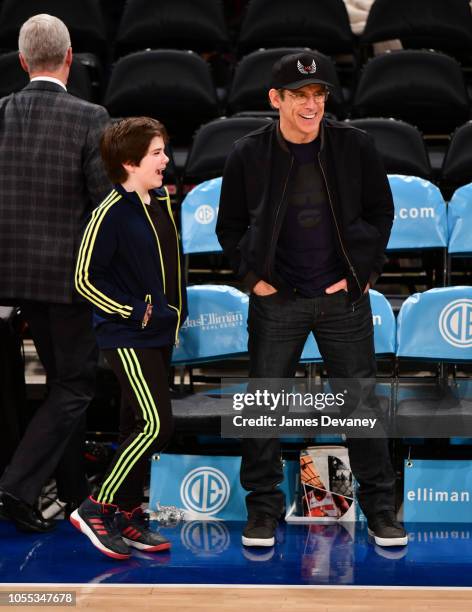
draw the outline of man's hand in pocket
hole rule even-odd
[[[332,294],[337,292],[343,290],[347,292],[347,279],[343,279],[325,289],[326,294]]]
[[[255,295],[260,296],[267,296],[277,292],[277,291],[278,290],[268,283],[262,280],[260,280],[254,286],[252,291]]]

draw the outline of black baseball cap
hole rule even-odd
[[[328,59],[320,54],[315,54],[311,52],[299,52],[297,53],[289,54],[282,57],[274,63],[272,70],[272,77],[270,87],[277,89],[297,89],[309,84],[322,84],[328,87],[333,87],[333,84],[328,80],[332,72],[328,63]]]

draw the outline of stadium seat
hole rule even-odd
[[[366,118],[362,119],[349,120],[349,124],[365,131],[373,137],[377,150],[381,154],[386,172],[390,174],[399,174],[416,176],[430,180],[432,176],[432,170],[424,142],[421,134],[417,128],[405,122],[389,118]]]
[[[231,358],[247,354],[247,334],[248,296],[233,287],[222,285],[199,285],[188,287],[188,304],[189,316],[179,332],[179,346],[174,349],[172,364],[193,364]]]
[[[22,68],[18,59],[18,52],[14,51],[0,55],[0,97],[8,95],[13,92],[19,91],[27,85],[29,81],[28,75]],[[93,101],[92,86],[87,68],[74,56],[67,86],[67,90],[73,95],[88,101]]]
[[[163,122],[171,136],[181,141],[187,142],[198,126],[217,116],[219,112],[215,88],[210,75],[209,67],[203,59],[191,51],[169,50],[136,52],[120,59],[114,66],[106,93],[104,103],[112,116],[125,116],[146,115],[157,118]]]
[[[188,302],[189,316],[179,332],[179,346],[174,349],[172,364],[176,366],[187,366],[229,359],[247,354],[247,331],[248,297],[233,287],[222,285],[201,285],[188,287]],[[232,409],[231,400],[226,401],[224,395],[219,396],[219,388],[214,392],[219,397],[210,397],[201,392],[172,401],[172,409],[175,420],[176,430],[193,432],[207,432],[220,432],[220,418],[222,414],[228,414]]]
[[[463,286],[434,289],[410,296],[403,304],[398,317],[397,326],[397,359],[401,362],[430,362],[439,372],[432,385],[423,375],[403,381],[400,376],[396,394],[396,415],[397,435],[434,438],[467,435],[472,426],[472,385],[470,380],[456,379],[452,384],[443,365],[450,363],[459,364],[472,363],[472,287]]]
[[[437,52],[424,50],[402,50],[385,53],[369,60],[362,71],[355,94],[351,112],[352,118],[379,116],[393,117],[411,123],[427,134],[448,134],[470,117],[469,100],[460,66],[453,58]]]
[[[119,57],[134,51],[143,50],[147,48],[154,49],[170,48],[175,49],[189,49],[199,52],[223,51],[229,48],[229,39],[224,17],[223,4],[220,0],[161,0],[157,2],[149,2],[149,0],[128,0],[121,19],[115,43],[115,56]]]
[[[293,0],[289,3],[285,0],[252,0],[248,5],[246,14],[242,23],[238,44],[238,53],[242,54],[264,47],[304,46],[316,48],[327,54],[352,53],[354,37],[350,28],[348,15],[342,0]]]
[[[80,2],[65,2],[61,0],[15,0],[3,0],[0,10],[0,49],[9,50],[18,50],[18,33],[21,26],[32,15],[43,13],[51,14],[61,19],[68,27],[74,52],[85,52],[95,54],[104,60],[108,55],[108,50],[105,24],[99,0],[80,0]]]
[[[264,117],[234,117],[228,118],[222,117],[200,127],[196,133],[187,159],[184,171],[184,183],[195,183],[222,175],[227,156],[235,141],[241,137],[271,122],[271,119]]]
[[[448,205],[447,215],[449,234],[448,253],[452,256],[468,256],[472,255],[472,182],[455,191]]]
[[[445,190],[446,195],[450,195],[459,187],[472,182],[472,149],[471,145],[472,133],[472,121],[469,121],[457,128],[453,134],[444,158],[441,173],[441,188]]]
[[[373,318],[374,332],[374,343],[376,356],[380,358],[386,356],[394,355],[396,350],[396,320],[391,305],[385,296],[376,290],[370,289],[369,294]]]
[[[394,39],[400,39],[404,48],[409,49],[419,49],[423,48],[439,50],[459,58],[472,57],[472,16],[469,0],[403,0],[376,0],[371,6],[364,31],[361,37],[361,44],[369,44]]]
[[[412,250],[438,248],[443,248],[447,247],[448,234],[447,229],[447,216],[446,205],[439,189],[429,181],[417,177],[398,175],[389,175],[389,181],[394,201],[395,211],[395,216],[390,239],[387,246],[387,250]]]
[[[182,247],[184,255],[199,253],[218,253],[222,251],[215,232],[216,222],[221,189],[222,178],[214,178],[198,185],[186,195],[181,207],[181,231]]]
[[[409,264],[408,271],[404,267],[395,270],[395,283],[400,279],[401,284],[407,284],[410,293],[416,290],[417,283],[431,287],[446,284],[447,276],[447,244],[448,238],[446,205],[439,189],[427,180],[412,176],[390,175],[389,180],[394,202],[395,212],[393,225],[386,252],[394,259],[400,256],[416,256]],[[384,273],[385,280],[392,271],[388,266]],[[420,268],[414,261],[421,256],[422,262]],[[409,273],[406,277],[405,271]]]
[[[436,288],[410,296],[403,304],[397,319],[397,357],[405,359],[443,361],[455,363],[472,362],[472,286],[457,286],[456,287]]]
[[[241,59],[236,68],[234,77],[228,98],[228,110],[232,113],[237,113],[241,111],[265,111],[270,110],[268,95],[272,65],[282,56],[290,53],[301,52],[305,50],[301,48],[278,48],[274,49],[262,49],[249,54]],[[326,105],[326,110],[342,119],[346,114],[345,104],[343,94],[335,68],[330,58],[323,54],[315,51],[319,63],[322,63],[325,70],[334,86]]]
[[[459,284],[471,284],[472,274],[472,183],[460,187],[456,190],[448,204],[448,209],[447,213],[449,238],[448,247],[448,256],[447,269],[448,285]]]
[[[215,232],[222,178],[220,177],[205,181],[193,188],[185,197],[182,203],[180,213],[182,246],[184,255],[184,268],[187,281],[191,278],[192,282],[199,283],[221,282],[222,272],[222,250]]]

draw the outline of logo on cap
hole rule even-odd
[[[306,66],[301,63],[300,60],[297,60],[297,67],[300,73],[307,75],[315,73],[317,68],[316,65],[315,60],[312,61],[311,65],[306,65]]]

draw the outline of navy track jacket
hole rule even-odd
[[[172,345],[177,342],[178,331],[187,316],[186,292],[181,267],[181,255],[178,251],[178,304],[169,304],[166,298],[166,266],[158,236],[144,204],[136,192],[127,192],[120,184],[116,186],[93,212],[84,232],[76,264],[75,285],[78,292],[93,304],[95,330],[99,347],[104,349],[117,348],[147,348]],[[164,187],[153,191],[158,200],[164,201],[175,228],[178,243],[178,233],[173,219],[168,190]],[[148,302],[154,305],[152,316],[146,327],[141,326]]]

